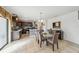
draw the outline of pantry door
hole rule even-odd
[[[0,17],[0,51],[8,42],[8,23],[7,19],[6,19],[2,17]]]

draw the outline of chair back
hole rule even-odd
[[[48,30],[49,34],[52,34],[52,29],[50,29]]]
[[[58,43],[58,41],[59,33],[55,33],[57,32],[55,30],[53,37],[53,43]]]
[[[39,30],[40,39],[42,40],[43,38],[43,33],[42,35],[43,30]]]

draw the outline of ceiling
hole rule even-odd
[[[47,19],[57,16],[65,14],[76,10],[79,10],[79,6],[4,6],[4,8],[5,8],[9,11],[14,14],[17,14],[20,18],[25,20],[32,19],[38,19],[42,18],[43,19]],[[40,14],[41,12],[41,16]]]

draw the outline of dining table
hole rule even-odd
[[[53,37],[53,34],[51,34],[48,32],[42,32],[44,38],[48,39]]]

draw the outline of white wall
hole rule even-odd
[[[64,32],[64,39],[75,43],[79,44],[79,22],[78,15],[78,11],[74,11],[74,12],[69,13],[61,16],[55,17],[51,19],[47,22],[50,22],[48,23],[48,27],[46,28],[53,27],[51,26],[52,22],[57,21],[61,21],[61,27]]]

